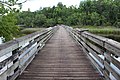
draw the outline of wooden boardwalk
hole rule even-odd
[[[58,31],[55,34],[47,43],[45,47],[39,52],[35,58],[25,70],[17,79],[18,80],[102,80],[102,78],[98,71],[95,69],[86,55],[82,50],[76,43],[69,35],[63,27],[60,27]]]

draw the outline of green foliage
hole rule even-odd
[[[22,25],[28,27],[48,27],[53,26],[59,24],[63,24],[73,26],[79,25],[84,26],[114,26],[118,28],[120,27],[120,1],[118,0],[89,0],[81,1],[79,6],[78,8],[74,6],[67,7],[60,2],[57,5],[57,6],[41,8],[40,10],[33,12],[29,11],[31,10],[29,8],[28,11],[24,11],[17,14],[17,22],[16,19],[16,12],[19,12],[19,10],[15,8],[12,8],[12,6],[17,5],[19,5],[21,9],[21,3],[16,3],[19,1],[17,0],[10,0],[3,2],[5,0],[1,1],[0,2],[0,36],[1,36],[5,37],[6,41],[13,39],[13,37],[16,37],[19,30],[20,29],[16,26],[14,25]],[[104,29],[104,32],[102,29],[98,31],[94,30],[91,32],[100,33],[98,32],[105,34],[110,34],[114,32],[115,33],[119,33],[119,31],[117,32],[113,30],[108,30]],[[31,32],[27,31],[25,32],[29,33]],[[26,2],[27,0],[23,1]]]
[[[29,11],[20,12],[17,17],[18,21],[17,24],[21,24],[26,26],[33,27],[34,17],[34,13],[33,13],[28,10]]]
[[[63,24],[72,26],[77,25],[83,25],[100,26],[113,26],[120,27],[120,1],[118,0],[84,0],[86,1],[81,1],[79,7],[77,8],[74,6],[67,7],[60,2],[57,5],[57,6],[42,8],[39,10],[35,12],[30,12],[30,11],[20,13],[19,16],[18,20],[19,20],[18,24],[23,24],[27,26],[38,27],[46,27],[53,26],[59,24]]]
[[[116,21],[114,25],[118,28],[120,28],[120,22],[118,22]]]
[[[0,36],[3,36],[5,39],[5,41],[8,41],[12,39],[17,36],[17,34],[19,31],[19,27],[15,25],[17,21],[17,20],[14,15],[13,13],[9,13],[8,15],[4,16],[3,17],[1,21],[0,22],[1,26],[0,24]]]
[[[44,26],[46,22],[46,16],[43,14],[36,14],[34,20],[34,25],[39,27],[40,26]]]
[[[4,37],[5,39],[5,41],[7,41],[11,40],[16,37],[19,35],[17,35],[19,31],[19,27],[17,26],[16,25],[17,21],[16,17],[16,13],[18,13],[20,8],[21,8],[21,4],[23,3],[18,3],[19,0],[0,0],[0,37]],[[16,5],[20,6],[19,7],[19,9],[14,8],[12,7]]]
[[[50,27],[55,26],[56,25],[55,20],[51,18],[52,19],[47,19],[45,26]]]
[[[71,6],[68,8],[64,5],[61,3],[57,3],[59,4],[55,7],[54,5],[52,8],[48,7],[42,9],[35,12],[29,12],[28,14],[28,11],[21,12],[18,16],[18,24],[27,26],[28,27],[32,26],[33,27],[46,27],[53,26],[59,24],[65,24],[72,25],[76,25],[76,21],[78,24],[79,22],[78,23],[79,19],[77,19],[77,17],[79,14],[80,13],[75,13],[73,12],[77,10],[78,9],[73,6]],[[72,15],[75,17],[70,17]],[[69,20],[67,19],[71,19],[71,21]],[[26,18],[29,17],[29,19]],[[33,16],[30,16],[31,15]],[[72,20],[73,19],[75,20]],[[70,22],[72,23],[69,23]]]

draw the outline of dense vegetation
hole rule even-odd
[[[17,26],[15,25],[20,25],[24,27],[42,27],[47,28],[45,27],[53,26],[59,24],[61,24],[73,26],[79,25],[84,26],[88,25],[91,26],[109,26],[120,27],[120,1],[118,0],[87,0],[80,2],[80,3],[79,7],[73,6],[67,7],[60,2],[57,5],[57,6],[42,8],[40,8],[40,10],[33,12],[29,11],[31,10],[29,8],[28,11],[24,11],[20,12],[18,11],[21,9],[21,4],[24,2],[18,3],[21,0],[0,0],[0,38],[1,36],[5,38],[5,42],[6,41],[13,39],[14,37],[18,37],[18,35],[20,28]],[[19,5],[19,7],[20,9],[17,9],[13,7],[15,5]],[[27,0],[23,1],[26,2]]]
[[[84,25],[101,26],[111,26],[120,27],[120,1],[118,0],[86,0],[81,2],[78,8],[74,6],[66,7],[66,5],[63,5],[61,2],[57,4],[57,6],[42,8],[39,10],[34,12],[30,12],[30,10],[26,11],[20,13],[18,17],[18,24],[19,24],[31,27],[46,27],[53,26],[57,24],[61,24],[70,25]]]
[[[18,31],[19,33],[19,28],[17,25],[16,27],[17,21],[16,15],[19,11],[20,10],[15,8],[12,6],[18,5],[19,7],[20,8],[21,8],[21,4],[23,3],[18,3],[18,0],[0,0],[0,37],[4,37],[6,39],[3,41],[8,41],[12,39],[17,36]]]

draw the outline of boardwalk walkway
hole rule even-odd
[[[89,60],[85,54],[82,50],[69,35],[63,27],[60,27],[58,31],[55,34],[47,43],[45,47],[39,52],[35,58],[26,69],[22,74],[23,75],[19,76],[17,80],[102,80],[102,78],[98,72],[98,71],[95,70]]]

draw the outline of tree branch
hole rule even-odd
[[[18,1],[15,2],[15,4],[10,3],[5,1],[0,1],[0,3],[4,5],[5,4],[9,6],[20,5],[28,1],[29,0],[26,0],[20,3],[17,3]]]
[[[29,0],[26,0],[20,3],[16,3],[16,4],[20,5],[18,4],[22,4],[28,1]]]

